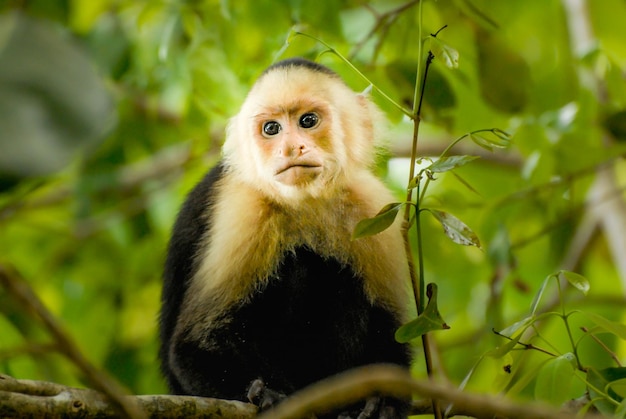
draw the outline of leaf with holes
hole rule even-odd
[[[442,211],[427,209],[442,225],[445,233],[453,242],[463,245],[474,246],[481,248],[479,239],[475,233],[464,223],[456,217],[448,213]]]
[[[443,157],[439,159],[430,165],[427,169],[435,173],[440,173],[449,171],[466,164],[474,160],[479,158],[479,156],[460,155],[462,156],[457,156]]]

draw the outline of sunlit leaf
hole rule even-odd
[[[535,321],[535,317],[534,316],[528,317],[513,324],[500,331],[499,333],[505,336],[512,337],[517,335],[518,336],[530,326]]]
[[[480,158],[477,156],[461,155],[463,156],[455,156],[443,157],[439,159],[430,165],[427,169],[433,172],[438,173],[446,172],[469,163],[474,160]]]
[[[430,50],[435,57],[443,61],[445,65],[449,68],[455,69],[459,67],[458,66],[459,55],[458,51],[446,43],[442,41],[438,38],[430,37],[431,46]]]
[[[395,334],[395,339],[401,343],[406,343],[413,339],[431,331],[449,329],[449,327],[440,315],[437,305],[437,301],[438,289],[435,283],[428,284],[429,294],[429,301],[423,313],[414,320],[400,327]]]
[[[588,280],[583,276],[579,274],[570,271],[562,270],[559,273],[565,277],[570,284],[580,291],[586,296],[590,288],[590,284]]]
[[[458,244],[474,246],[480,248],[480,242],[476,234],[464,223],[454,216],[446,212],[435,210],[429,210],[428,211],[435,216],[436,219],[442,224],[445,234],[454,242]]]
[[[575,357],[571,352],[550,360],[539,371],[535,385],[535,398],[539,400],[544,400],[556,405],[559,405],[571,398],[570,391],[572,381],[575,377],[576,365],[576,361]]]
[[[400,209],[405,204],[401,203],[391,203],[382,208],[377,215],[371,218],[360,220],[353,231],[352,240],[377,234],[385,230],[392,225]]]

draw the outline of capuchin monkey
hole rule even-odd
[[[377,132],[385,125],[380,110],[365,96],[351,91],[338,75],[320,64],[298,58],[281,61],[268,68],[253,86],[239,112],[229,123],[221,162],[190,192],[175,223],[165,266],[160,327],[162,368],[172,393],[251,401],[265,411],[293,392],[319,380],[354,367],[378,362],[409,366],[410,348],[395,341],[394,332],[407,319],[409,272],[399,223],[377,235],[352,241],[352,232],[358,221],[375,215],[383,206],[396,200],[372,171],[378,145]],[[408,413],[409,400],[375,397],[333,412],[322,412],[319,417],[374,418],[404,418]]]

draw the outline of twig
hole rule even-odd
[[[580,329],[589,336],[608,353],[618,366],[618,367],[622,367],[622,364],[619,358],[616,354],[616,353],[611,350],[599,339],[594,335],[592,334],[588,334],[589,330],[585,327],[581,327]]]
[[[535,350],[556,358],[558,356],[546,350],[529,343],[525,343],[518,341],[517,344],[521,346],[526,350]],[[494,329],[492,329],[492,332],[498,336],[507,339],[510,341],[514,340],[510,337],[502,334],[501,333]]]
[[[54,338],[60,351],[82,371],[93,386],[110,398],[115,407],[127,417],[132,418],[144,418],[143,414],[133,402],[124,397],[126,391],[115,381],[88,361],[57,319],[50,313],[28,284],[15,269],[0,264],[0,283],[13,298],[29,312],[39,318],[44,326]]]

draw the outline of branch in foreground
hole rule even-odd
[[[505,417],[511,419],[575,419],[577,415],[559,411],[553,407],[541,404],[513,402],[502,397],[463,392],[454,387],[427,380],[414,380],[407,371],[397,366],[385,365],[370,365],[342,373],[314,384],[294,394],[271,411],[259,416],[259,419],[288,419],[304,417],[312,413],[330,409],[377,394],[381,394],[399,397],[406,397],[412,394],[439,400],[443,403],[450,403],[454,405],[453,414],[481,418]]]
[[[271,411],[261,415],[259,419],[289,419],[306,417],[313,412],[320,412],[376,394],[404,397],[410,394],[436,398],[442,402],[454,404],[452,415],[457,415],[481,418],[505,417],[511,419],[573,419],[579,417],[545,405],[513,402],[502,397],[473,394],[461,391],[456,388],[426,380],[415,380],[402,368],[386,365],[373,365],[352,370],[316,383],[288,398]],[[46,417],[50,418],[87,417],[110,418],[119,417],[119,413],[106,396],[94,390],[78,389],[48,382],[15,379],[5,375],[0,375],[0,417]],[[251,419],[256,417],[257,407],[243,402],[188,396],[156,395],[125,396],[128,403],[138,406],[142,414],[149,417],[170,418],[214,418]],[[412,414],[429,414],[433,412],[429,400],[413,403]],[[585,415],[586,419],[600,416]]]
[[[27,380],[17,380],[5,375],[0,375],[0,417],[22,418],[33,417],[59,418],[76,417],[119,418],[119,412],[108,397],[94,390],[73,388],[53,383]],[[161,419],[178,418],[224,418],[251,419],[255,417],[257,409],[253,405],[241,402],[188,396],[155,395],[125,396],[127,403],[138,406],[146,417],[157,417]]]

